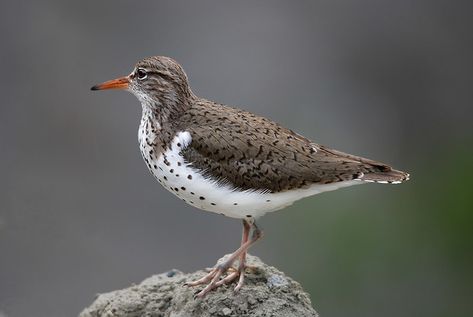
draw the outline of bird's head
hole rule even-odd
[[[155,56],[146,58],[137,63],[131,74],[93,86],[90,90],[123,89],[132,93],[139,99],[143,106],[147,106],[152,108],[167,107],[177,107],[187,103],[189,98],[193,96],[192,92],[189,87],[187,76],[181,66],[171,58],[162,56]]]

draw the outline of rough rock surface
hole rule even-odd
[[[299,284],[275,268],[264,264],[259,258],[248,255],[248,263],[251,267],[247,269],[245,284],[239,292],[233,292],[234,283],[219,288],[211,292],[204,299],[194,298],[194,294],[203,287],[188,287],[183,284],[201,277],[207,273],[203,270],[187,274],[175,270],[149,277],[139,284],[128,288],[99,295],[91,306],[85,309],[80,313],[79,317],[113,317],[117,316],[138,317],[146,316],[151,317],[182,317],[201,316],[205,317],[216,316],[297,316],[301,317],[318,315],[312,307],[309,297]]]

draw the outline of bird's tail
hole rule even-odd
[[[405,172],[397,170],[391,169],[387,171],[373,172],[364,174],[363,176],[358,179],[368,182],[380,183],[389,184],[399,184],[405,181],[409,180],[409,174]]]

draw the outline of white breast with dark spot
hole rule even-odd
[[[259,191],[245,190],[244,191],[233,188],[229,185],[218,184],[215,180],[204,177],[200,170],[193,168],[191,162],[186,162],[180,152],[193,142],[190,133],[186,131],[178,132],[166,151],[158,156],[154,156],[154,149],[146,142],[146,137],[151,138],[142,123],[139,134],[140,149],[150,171],[164,187],[185,202],[200,209],[225,215],[229,217],[238,218],[253,217],[257,218],[268,212],[277,210],[290,205],[295,201],[311,195],[361,183],[356,181],[348,181],[324,185],[313,185],[304,189],[298,189],[275,193]]]

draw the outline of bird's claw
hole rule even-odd
[[[237,269],[231,266],[228,267],[219,265],[206,275],[203,277],[195,281],[185,283],[184,285],[189,286],[195,286],[203,284],[207,284],[206,287],[199,292],[195,294],[194,298],[201,298],[214,289],[223,285],[226,285],[234,281],[238,276],[238,281],[237,285],[233,291],[238,291],[242,287],[244,279],[244,266],[241,266]],[[221,278],[224,273],[230,272],[228,275],[223,278]]]

